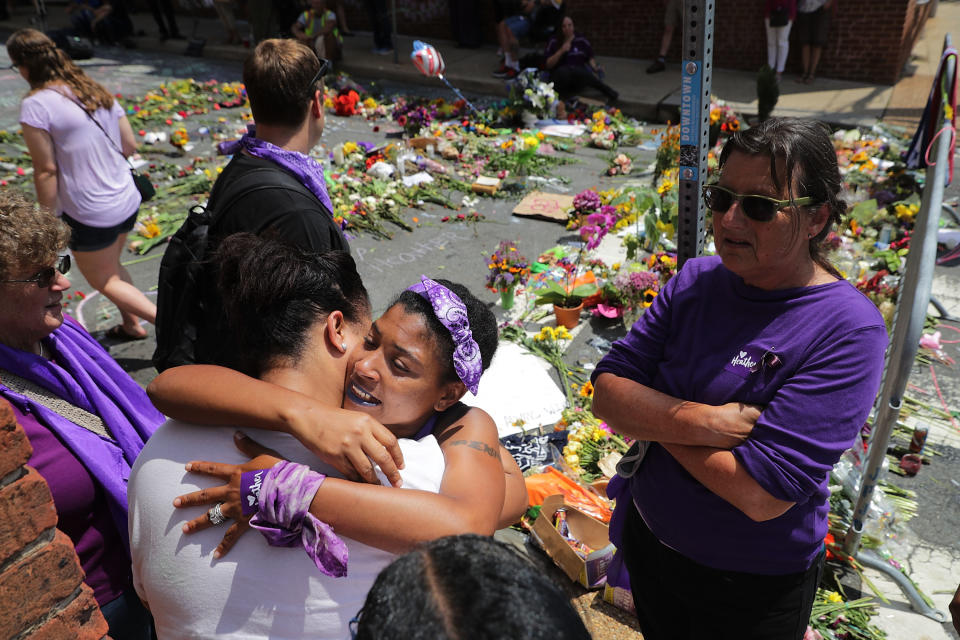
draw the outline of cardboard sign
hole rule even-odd
[[[573,207],[573,196],[567,195],[533,191],[521,200],[513,211],[514,215],[540,218],[558,222],[566,223],[568,216],[567,211]]]

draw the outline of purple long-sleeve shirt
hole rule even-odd
[[[756,522],[698,482],[661,446],[654,442],[630,485],[633,500],[648,526],[662,542],[697,562],[716,569],[775,575],[805,571],[819,551],[827,529],[829,471],[845,449],[852,445],[870,410],[880,382],[887,337],[883,319],[873,304],[846,281],[801,288],[767,291],[751,287],[723,266],[719,256],[689,260],[625,337],[599,362],[593,377],[605,372],[633,380],[677,398],[714,405],[738,401],[765,407],[748,440],[732,452],[759,485],[776,498],[797,503],[784,514],[766,522]]]

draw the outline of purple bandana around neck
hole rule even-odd
[[[473,338],[469,323],[466,304],[451,290],[425,276],[421,276],[421,282],[407,288],[430,301],[437,319],[450,331],[455,347],[453,354],[454,368],[458,376],[470,392],[476,395],[483,370],[479,346]]]
[[[218,153],[226,155],[231,155],[243,150],[255,157],[271,161],[294,174],[318,199],[332,216],[334,209],[328,194],[322,165],[310,156],[294,151],[284,149],[266,141],[254,137],[251,131],[238,140],[222,142],[218,146]]]
[[[320,571],[326,575],[334,577],[346,577],[349,557],[348,547],[334,532],[332,527],[316,518],[309,510],[313,498],[325,478],[323,474],[311,471],[309,467],[284,460],[271,467],[262,480],[258,497],[258,511],[250,521],[250,526],[260,531],[270,545],[278,547],[294,547],[299,542]]]

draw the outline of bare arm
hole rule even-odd
[[[295,38],[301,41],[306,42],[310,40],[310,37],[306,35],[303,25],[302,26],[298,20],[291,27],[291,31]]]
[[[366,414],[323,405],[307,395],[247,376],[231,369],[210,365],[187,365],[166,370],[151,382],[147,389],[149,398],[161,412],[171,417],[201,425],[230,425],[279,431],[291,434],[319,457],[335,467],[348,478],[378,483],[370,458],[374,460],[394,485],[399,484],[403,458],[396,438],[388,429]]]
[[[558,50],[548,57],[545,62],[545,66],[549,69],[553,69],[570,49],[570,41],[564,41],[558,49]]]
[[[603,372],[596,379],[592,410],[596,416],[602,418],[618,433],[642,440],[729,449],[743,442],[749,435],[760,413],[760,407],[738,403],[730,403],[718,407],[679,399],[660,392],[632,380]]]
[[[121,148],[123,155],[128,158],[134,154],[137,150],[137,145],[134,133],[127,117],[125,115],[120,118],[118,122],[120,134]]]
[[[665,449],[698,481],[715,494],[727,501],[754,521],[761,522],[778,517],[790,509],[795,503],[777,499],[760,486],[732,452],[708,447],[700,447],[661,443]]]
[[[445,468],[439,493],[414,490],[399,490],[381,485],[361,484],[335,478],[326,478],[315,495],[309,510],[317,518],[333,526],[336,532],[369,545],[393,552],[404,552],[423,542],[449,535],[468,533],[490,535],[496,529],[504,509],[505,472],[499,453],[496,426],[485,412],[474,409],[445,431],[448,440],[442,445],[445,461]],[[238,448],[255,458],[245,465],[228,465],[209,462],[190,462],[187,470],[229,479],[229,485],[206,489],[179,497],[174,503],[177,507],[199,506],[211,503],[223,503],[222,513],[239,521],[228,530],[216,553],[225,554],[247,527],[240,513],[240,476],[243,471],[272,467],[279,459],[247,437],[237,438]],[[197,531],[210,527],[209,519],[205,514],[185,524],[185,532]]]
[[[498,528],[504,528],[518,522],[529,506],[529,499],[524,480],[523,474],[511,453],[501,445],[500,452],[506,482],[504,503],[499,520]]]
[[[22,123],[21,124],[23,136],[32,160],[34,170],[33,179],[39,204],[45,208],[53,211],[56,205],[58,186],[58,178],[55,151],[52,139],[47,131]]]

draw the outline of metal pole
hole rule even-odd
[[[702,186],[706,178],[709,131],[709,119],[712,73],[712,53],[715,4],[713,0],[684,0],[683,7],[681,91],[680,111],[681,115],[679,174],[678,265],[682,266],[687,259],[701,255],[704,247],[704,231],[705,207],[700,196]]]
[[[949,131],[935,138],[932,155],[935,159],[935,164],[928,166],[920,211],[917,216],[905,267],[883,379],[867,457],[861,476],[861,486],[851,525],[845,537],[844,550],[848,555],[860,557],[858,553],[865,520],[878,479],[891,435],[899,415],[907,382],[913,365],[927,312],[936,258],[937,231],[941,208],[950,147]],[[944,614],[928,607],[921,599],[912,597],[907,591],[914,609],[938,621],[946,620]],[[945,76],[946,81],[951,87],[956,69],[953,59],[948,59]],[[882,563],[874,566],[889,573],[893,577],[900,572]],[[950,46],[950,34],[945,37],[944,50]],[[936,116],[938,127],[943,125],[942,113]]]

